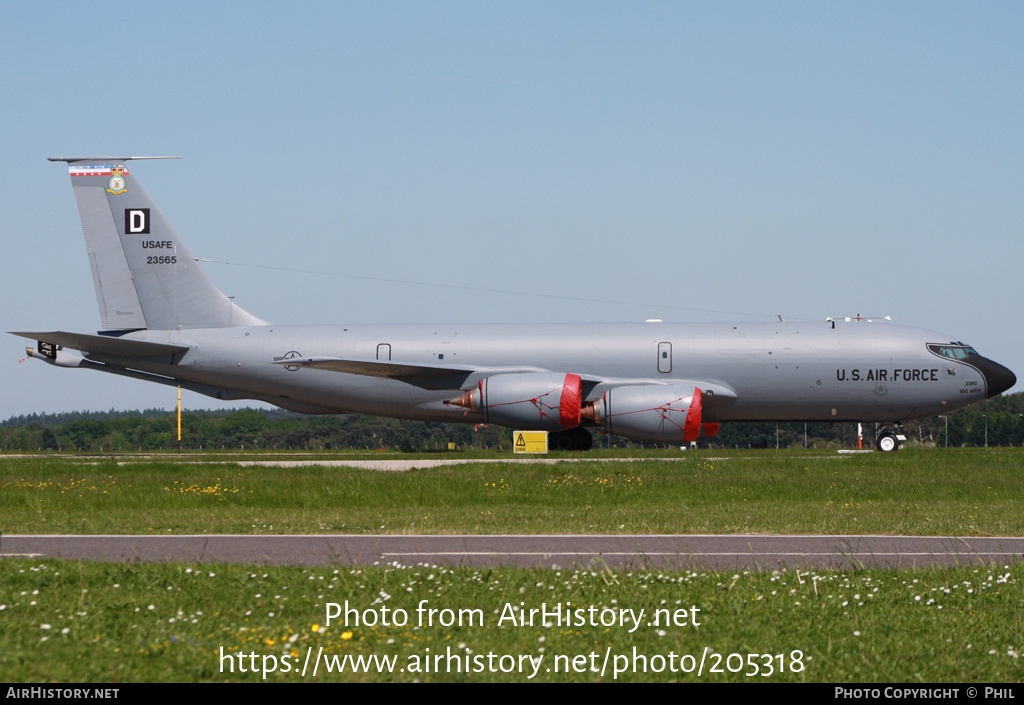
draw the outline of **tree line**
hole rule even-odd
[[[379,450],[428,452],[449,450],[449,443],[461,448],[512,450],[511,430],[497,426],[409,421],[357,415],[329,416],[304,416],[280,410],[231,410],[183,412],[181,450]],[[157,409],[138,411],[80,412],[46,415],[34,414],[12,417],[0,424],[0,452],[49,450],[58,451],[117,452],[174,450],[178,448],[176,412]],[[1024,392],[996,397],[950,414],[908,422],[903,429],[909,445],[968,447],[1024,445]],[[857,425],[848,423],[726,423],[715,437],[699,439],[698,446],[716,448],[778,447],[847,448],[857,447]],[[660,447],[668,444],[642,443],[593,430],[595,447]],[[866,423],[863,430],[865,447],[873,444],[875,425]]]

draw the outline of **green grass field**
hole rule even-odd
[[[896,571],[734,573],[499,569],[449,569],[431,566],[315,569],[223,565],[95,564],[60,561],[6,560],[0,585],[0,622],[6,643],[0,654],[0,680],[38,682],[243,681],[580,681],[1002,683],[1020,681],[1024,606],[1024,579],[1018,566]],[[528,610],[568,603],[567,609],[582,609],[581,624],[550,617],[524,624],[508,617],[521,606]],[[346,604],[360,614],[326,623],[328,603]],[[621,623],[618,610],[632,610]]]
[[[417,566],[303,568],[204,564],[111,564],[50,560],[4,559],[0,563],[0,680],[19,682],[251,681],[583,681],[1000,683],[1020,681],[1024,626],[1023,564],[932,569],[740,573],[692,571],[472,569]],[[0,529],[5,533],[509,533],[771,532],[1014,535],[1023,534],[1021,450],[955,450],[845,456],[816,452],[646,453],[624,462],[562,462],[552,465],[487,462],[398,473],[311,466],[290,469],[240,467],[229,457],[138,458],[56,457],[0,458]],[[524,625],[501,618],[514,609],[565,606],[601,616],[644,613],[639,622],[561,624],[549,616]],[[346,603],[375,624],[327,622],[328,603]],[[445,624],[442,611],[421,624],[420,605],[465,617],[464,624]],[[404,609],[407,623],[382,625],[386,607],[393,620]]]
[[[6,533],[621,533],[865,533],[943,535],[1024,535],[1024,451],[1017,449],[967,450],[903,450],[894,455],[842,455],[820,452],[647,453],[623,462],[567,462],[551,465],[492,462],[414,470],[400,473],[311,466],[296,468],[241,467],[225,458],[216,463],[194,457],[154,459],[112,458],[0,458],[0,530]],[[381,455],[347,456],[380,459]]]

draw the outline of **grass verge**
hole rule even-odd
[[[111,564],[17,559],[4,561],[0,592],[0,619],[6,647],[0,651],[0,680],[11,682],[269,681],[478,681],[899,682],[1019,682],[1024,592],[1020,565],[897,571],[735,573],[500,569],[449,569],[433,566],[311,569],[202,564]],[[553,610],[557,604],[583,613],[563,613],[573,621],[550,616],[521,619],[519,608]],[[328,604],[352,607],[356,614],[327,623]]]
[[[292,468],[252,467],[194,457],[183,463],[166,459],[34,457],[0,459],[0,530],[9,533],[595,533],[804,533],[960,535],[1024,535],[1024,515],[1019,509],[1024,490],[1024,451],[1016,449],[921,449],[897,453],[847,456],[809,452],[648,453],[618,462],[573,462],[569,456],[554,465],[484,462],[395,473],[312,465]]]

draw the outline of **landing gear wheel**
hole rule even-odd
[[[900,447],[900,443],[895,433],[885,431],[878,435],[876,439],[876,446],[879,451],[885,453],[898,451]]]
[[[574,450],[585,451],[591,450],[593,443],[593,436],[588,430],[579,426],[571,430],[574,435]]]
[[[549,435],[549,444],[553,449],[560,450],[587,451],[591,449],[593,444],[593,438],[590,432],[584,428],[578,426],[569,430],[553,432]]]
[[[573,450],[573,437],[569,431],[552,432],[549,437],[551,447],[557,450]]]

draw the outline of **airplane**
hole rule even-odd
[[[256,399],[301,414],[364,414],[415,420],[491,424],[547,432],[554,449],[587,450],[593,445],[591,428],[641,441],[687,443],[713,435],[727,422],[873,422],[881,424],[874,443],[883,453],[899,450],[905,420],[944,414],[1001,393],[1017,383],[1013,372],[947,335],[861,317],[801,323],[666,323],[658,321],[631,323],[420,325],[276,325],[252,315],[222,293],[213,283],[128,168],[129,161],[178,157],[100,157],[50,157],[67,164],[83,227],[103,329],[95,333],[17,331],[12,333],[38,342],[27,354],[57,367],[88,369],[179,387],[222,400]]]

